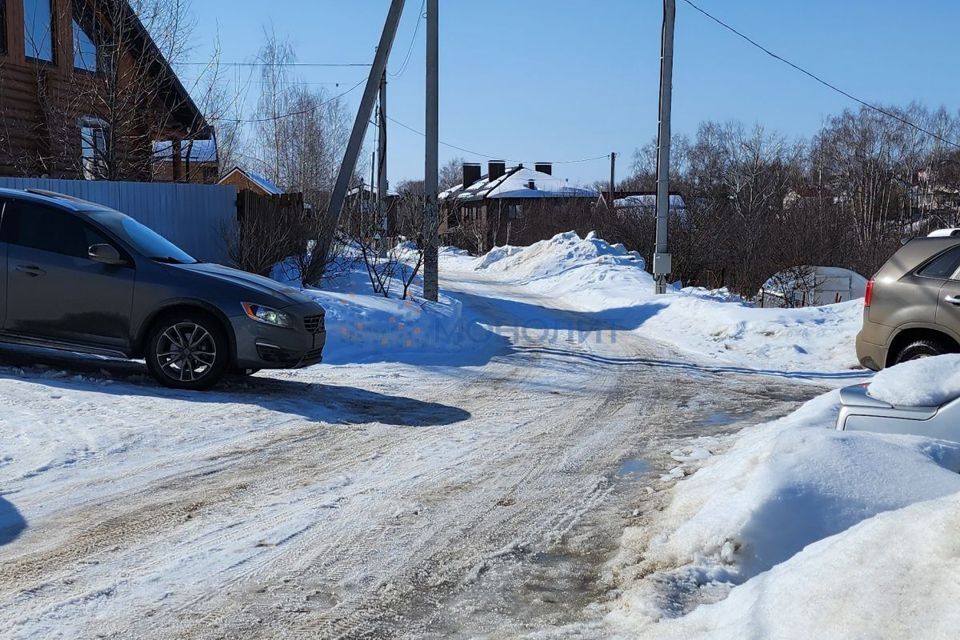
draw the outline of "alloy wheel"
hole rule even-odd
[[[164,374],[174,380],[181,382],[196,382],[209,374],[217,360],[216,342],[212,334],[200,324],[184,321],[169,326],[161,334],[156,346],[157,361]]]

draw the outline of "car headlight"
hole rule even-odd
[[[269,307],[248,303],[242,303],[242,307],[249,318],[255,321],[274,326],[287,328],[292,325],[291,317],[287,314]]]

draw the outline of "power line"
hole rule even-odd
[[[408,51],[399,71],[395,74],[389,73],[391,77],[397,78],[403,75],[411,59],[415,45],[420,26],[425,16],[425,12],[426,0],[423,0],[420,10],[418,18]]]
[[[198,61],[177,62],[177,64],[191,66],[214,66],[218,65],[223,66],[248,67],[269,67],[273,66],[280,67],[368,67],[373,66],[369,63],[327,63],[305,62],[266,62],[262,61],[248,62],[236,62],[208,61],[204,62]]]
[[[263,118],[245,119],[229,119],[230,122],[234,122],[238,124],[255,124],[269,122],[273,122],[284,119],[313,113],[324,106],[340,99],[351,93],[366,83],[367,79],[365,78],[351,88],[339,94],[312,107],[298,111]]]
[[[789,66],[828,88],[867,108],[904,124],[937,140],[953,147],[960,148],[959,144],[944,137],[896,114],[859,98],[831,83],[817,75],[782,57],[720,19],[695,4],[690,0],[683,0],[686,4],[716,23],[762,51],[769,56]]]
[[[523,161],[486,154],[455,145],[440,140],[441,145],[475,156],[491,160],[502,160],[513,163],[520,163]],[[589,162],[604,159],[609,159],[610,154],[605,154],[600,156],[575,160],[569,160],[552,162],[551,164],[572,164]],[[425,137],[425,133],[414,128],[389,116],[386,119],[405,129],[422,137]]]

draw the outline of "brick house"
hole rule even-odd
[[[170,180],[184,180],[182,146],[189,140],[213,140],[209,125],[137,16],[125,0],[0,0],[0,175],[82,179],[151,180],[154,140],[170,141]]]
[[[533,170],[520,165],[509,167],[502,161],[489,161],[487,174],[483,176],[481,164],[469,163],[463,165],[464,182],[440,194],[439,198],[441,210],[440,233],[444,241],[480,253],[501,244],[528,244],[568,229],[561,228],[573,220],[584,218],[600,200],[600,193],[593,189],[570,185],[567,181],[553,176],[552,163],[537,163]]]

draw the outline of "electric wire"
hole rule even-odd
[[[805,75],[822,85],[867,108],[897,121],[946,144],[960,149],[960,144],[946,138],[886,109],[873,104],[858,97],[772,51],[727,23],[703,9],[690,0],[682,0],[695,10],[771,57],[783,63]]]

